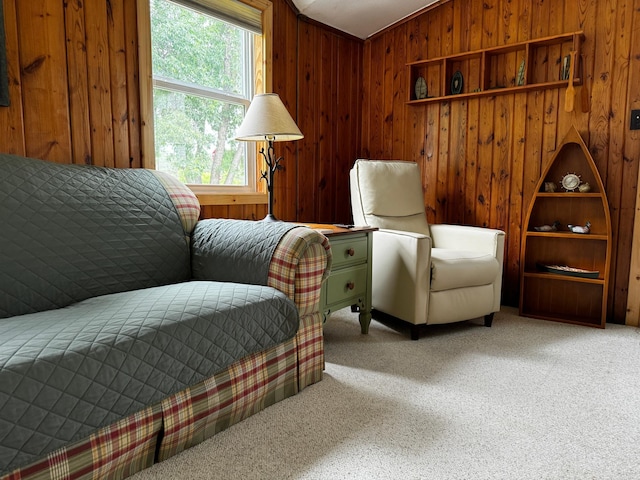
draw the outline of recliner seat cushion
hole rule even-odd
[[[493,255],[481,252],[467,251],[439,248],[431,248],[431,291],[444,291],[459,288],[486,285],[494,282],[500,269],[499,263]]]

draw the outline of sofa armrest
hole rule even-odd
[[[276,248],[269,267],[268,285],[281,291],[294,301],[298,308],[301,317],[319,310],[320,297],[322,284],[330,274],[332,262],[332,254],[329,240],[317,231],[307,227],[294,228],[285,234]]]
[[[297,224],[282,222],[260,222],[240,220],[216,219],[209,219],[198,222],[192,236],[192,279],[255,284],[274,287],[283,292],[297,304],[301,316],[306,314],[310,308],[317,312],[322,282],[328,275],[331,263],[331,254],[329,242],[326,237],[314,230]]]

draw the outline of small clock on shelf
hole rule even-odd
[[[427,98],[427,86],[425,78],[421,76],[419,76],[416,81],[415,84],[415,95],[417,100],[423,99]]]
[[[581,179],[579,175],[575,173],[568,173],[564,175],[560,181],[560,183],[563,189],[568,192],[572,192],[579,188],[581,183]]]

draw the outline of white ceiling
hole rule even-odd
[[[292,0],[300,13],[312,19],[357,37],[364,39],[408,16],[438,1],[439,0]]]

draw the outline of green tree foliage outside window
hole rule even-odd
[[[253,34],[245,30],[205,14],[166,0],[151,0],[152,52],[154,86],[153,90],[156,168],[173,174],[185,183],[219,185],[247,185],[247,145],[232,139],[242,120],[252,94]]]

